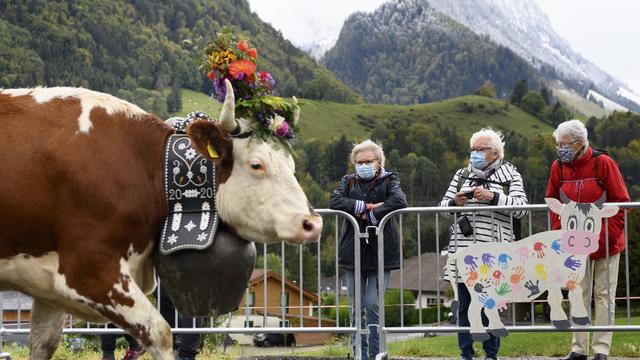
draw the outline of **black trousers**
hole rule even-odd
[[[177,349],[179,357],[185,357],[194,358],[199,352],[201,342],[201,338],[200,334],[183,334],[174,336],[174,349]],[[175,308],[167,293],[161,288],[160,295],[160,311],[162,315],[171,327],[175,327],[175,322],[176,318],[175,313]],[[194,322],[194,318],[188,317],[178,316],[178,326],[188,328],[193,327]],[[201,324],[201,318],[195,318],[195,325],[199,327]]]
[[[114,359],[114,354],[116,346],[117,337],[122,335],[104,334],[100,335],[101,343],[101,347],[103,355],[103,359]],[[140,348],[140,346],[135,338],[128,334],[123,334],[127,342],[128,342],[129,348],[136,350]],[[113,324],[111,323],[107,326],[110,328],[118,328]]]

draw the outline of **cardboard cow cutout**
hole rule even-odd
[[[464,283],[471,295],[471,302],[468,312],[471,333],[475,341],[483,341],[489,338],[488,332],[496,336],[507,336],[508,332],[501,321],[498,312],[506,309],[506,304],[513,302],[529,302],[534,300],[547,290],[553,326],[564,329],[569,328],[571,324],[561,306],[563,288],[568,289],[571,308],[571,321],[577,325],[586,325],[591,322],[583,300],[580,282],[584,277],[589,255],[599,249],[598,241],[603,219],[616,215],[619,209],[617,206],[602,206],[605,198],[605,193],[595,204],[570,202],[561,191],[563,203],[553,198],[544,199],[551,210],[561,217],[562,229],[538,233],[518,241],[509,243],[478,243],[450,255],[446,272],[448,278],[452,283],[456,300],[452,303],[452,311],[457,317],[458,299],[456,282]],[[488,328],[484,328],[481,318],[482,308],[489,321]]]

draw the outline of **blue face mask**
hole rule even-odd
[[[366,180],[372,180],[376,173],[376,169],[374,164],[372,163],[370,164],[356,164],[356,172],[359,177]]]
[[[568,147],[558,147],[557,149],[559,160],[564,163],[569,163],[573,161],[575,156],[575,154],[572,148]]]
[[[470,162],[472,166],[474,168],[482,170],[486,168],[487,164],[486,160],[485,153],[484,151],[471,151],[470,156]]]

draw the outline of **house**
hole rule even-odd
[[[444,267],[447,261],[447,255],[445,251],[444,255],[435,253],[424,253],[419,256],[405,259],[403,263],[403,289],[412,291],[416,298],[416,307],[420,308],[424,308],[438,304],[445,304],[452,300],[445,297],[445,291],[450,288],[449,282],[441,279],[444,272]],[[391,271],[388,288],[393,289],[400,289],[401,270],[400,269]],[[438,288],[440,297],[438,299]],[[418,277],[421,272],[421,278]]]
[[[245,327],[264,327],[266,322],[266,327],[297,327],[301,325],[305,327],[336,327],[334,320],[322,319],[318,322],[317,311],[318,299],[317,295],[300,288],[296,283],[285,278],[284,283],[280,274],[269,270],[254,269],[249,281],[247,291],[231,321],[232,326]],[[322,344],[333,335],[329,333],[316,333],[310,334],[294,333],[297,345],[309,345]],[[243,335],[231,337],[241,343],[248,343],[251,338]],[[266,307],[265,304],[265,288],[266,290]]]
[[[6,324],[29,323],[33,301],[31,297],[14,291],[4,291],[0,293],[0,310],[2,320],[2,324],[8,325]]]

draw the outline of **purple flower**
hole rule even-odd
[[[288,134],[289,128],[289,126],[287,122],[285,121],[283,121],[279,128],[276,131],[276,135],[280,137],[284,137]]]

